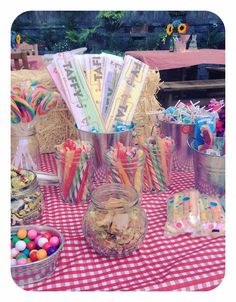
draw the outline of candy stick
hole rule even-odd
[[[157,140],[156,144],[158,145],[160,151],[161,163],[161,168],[163,172],[164,176],[164,179],[165,185],[168,181],[168,174],[166,160],[166,156],[164,143],[164,139],[160,138],[157,137],[156,140]]]
[[[152,189],[153,187],[152,180],[153,180],[155,184],[154,186],[158,189],[159,187],[159,183],[154,170],[152,163],[147,146],[147,144],[146,144],[142,146],[145,153],[146,159],[146,166],[145,164],[146,173],[149,185],[149,188]]]
[[[73,172],[71,174],[71,182],[69,188],[69,199],[72,201],[77,199],[78,192],[79,188],[81,185],[83,174],[83,168],[86,164],[85,157],[86,156],[85,152],[83,152],[80,157],[79,161],[75,164],[75,168]]]
[[[123,184],[130,186],[132,186],[128,177],[123,167],[120,159],[117,159],[116,165],[117,165],[118,172],[120,176],[120,178]]]
[[[82,201],[83,195],[83,194],[85,186],[88,176],[90,165],[91,164],[87,164],[85,167],[84,173],[83,173],[80,187],[79,188],[77,199],[76,201],[79,202],[81,199]]]
[[[75,152],[75,150],[69,150],[66,152],[65,161],[65,169],[63,175],[64,175],[63,182],[63,193],[66,198],[68,195],[68,189],[67,182],[69,179],[70,172],[73,161],[74,156]]]
[[[160,164],[159,155],[155,155],[153,151],[153,146],[151,143],[148,147],[149,153],[151,158],[152,164],[154,168],[155,172],[156,175],[158,180],[158,185],[154,180],[154,182],[156,186],[157,184],[156,189],[160,190],[165,189],[163,176],[160,168]]]

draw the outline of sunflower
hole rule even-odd
[[[173,24],[169,23],[166,28],[166,32],[168,36],[169,35],[170,36],[173,32],[174,28]]]
[[[178,26],[178,33],[182,34],[186,33],[187,29],[187,24],[183,23],[180,23]]]
[[[20,34],[17,34],[16,39],[16,43],[19,44],[20,44],[21,40],[21,38]]]

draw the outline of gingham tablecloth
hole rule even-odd
[[[24,286],[25,290],[44,291],[93,291],[97,290],[108,291],[120,290],[125,291],[167,291],[180,290],[189,291],[210,290],[218,286],[224,277],[225,269],[225,237],[209,239],[203,237],[193,238],[186,234],[166,239],[163,234],[163,229],[166,219],[166,199],[169,194],[194,187],[193,173],[174,173],[171,188],[158,196],[154,194],[143,194],[142,206],[145,210],[148,218],[148,229],[144,242],[140,249],[127,258],[111,259],[100,256],[88,247],[82,232],[82,219],[88,204],[80,205],[69,205],[60,198],[59,186],[41,186],[44,195],[45,203],[44,215],[34,224],[48,225],[56,228],[61,231],[65,239],[65,244],[59,258],[57,267],[53,275],[39,282]],[[41,156],[41,169],[46,172],[56,172],[56,166],[53,155],[46,155]]]

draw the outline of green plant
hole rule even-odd
[[[117,30],[121,27],[122,23],[122,21],[126,15],[126,12],[124,11],[102,11],[97,15],[97,19],[99,23],[99,25],[103,25],[107,28],[106,29],[113,32]]]

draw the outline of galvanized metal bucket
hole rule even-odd
[[[131,129],[120,132],[102,133],[96,133],[82,130],[78,129],[78,133],[79,139],[90,142],[94,149],[94,157],[93,161],[94,175],[94,180],[98,182],[108,182],[108,171],[107,166],[105,160],[105,156],[106,152],[110,147],[114,147],[117,142],[121,142],[125,146],[131,146],[134,144],[135,130],[135,124]]]
[[[175,171],[189,171],[193,170],[193,154],[192,150],[188,147],[188,139],[195,136],[195,125],[193,124],[178,124],[173,122],[169,122],[163,121],[158,120],[158,122],[157,126],[158,126],[160,130],[160,134],[171,137],[174,139],[175,144],[175,148],[173,154],[172,170]]]
[[[188,141],[189,149],[191,149],[193,153],[193,157],[195,177],[195,187],[202,193],[210,195],[215,196],[221,199],[225,197],[225,156],[209,155],[205,153],[199,151],[194,148],[194,143],[195,139],[191,137]],[[219,144],[219,142],[224,141],[224,137],[220,137],[215,139],[215,144]]]

